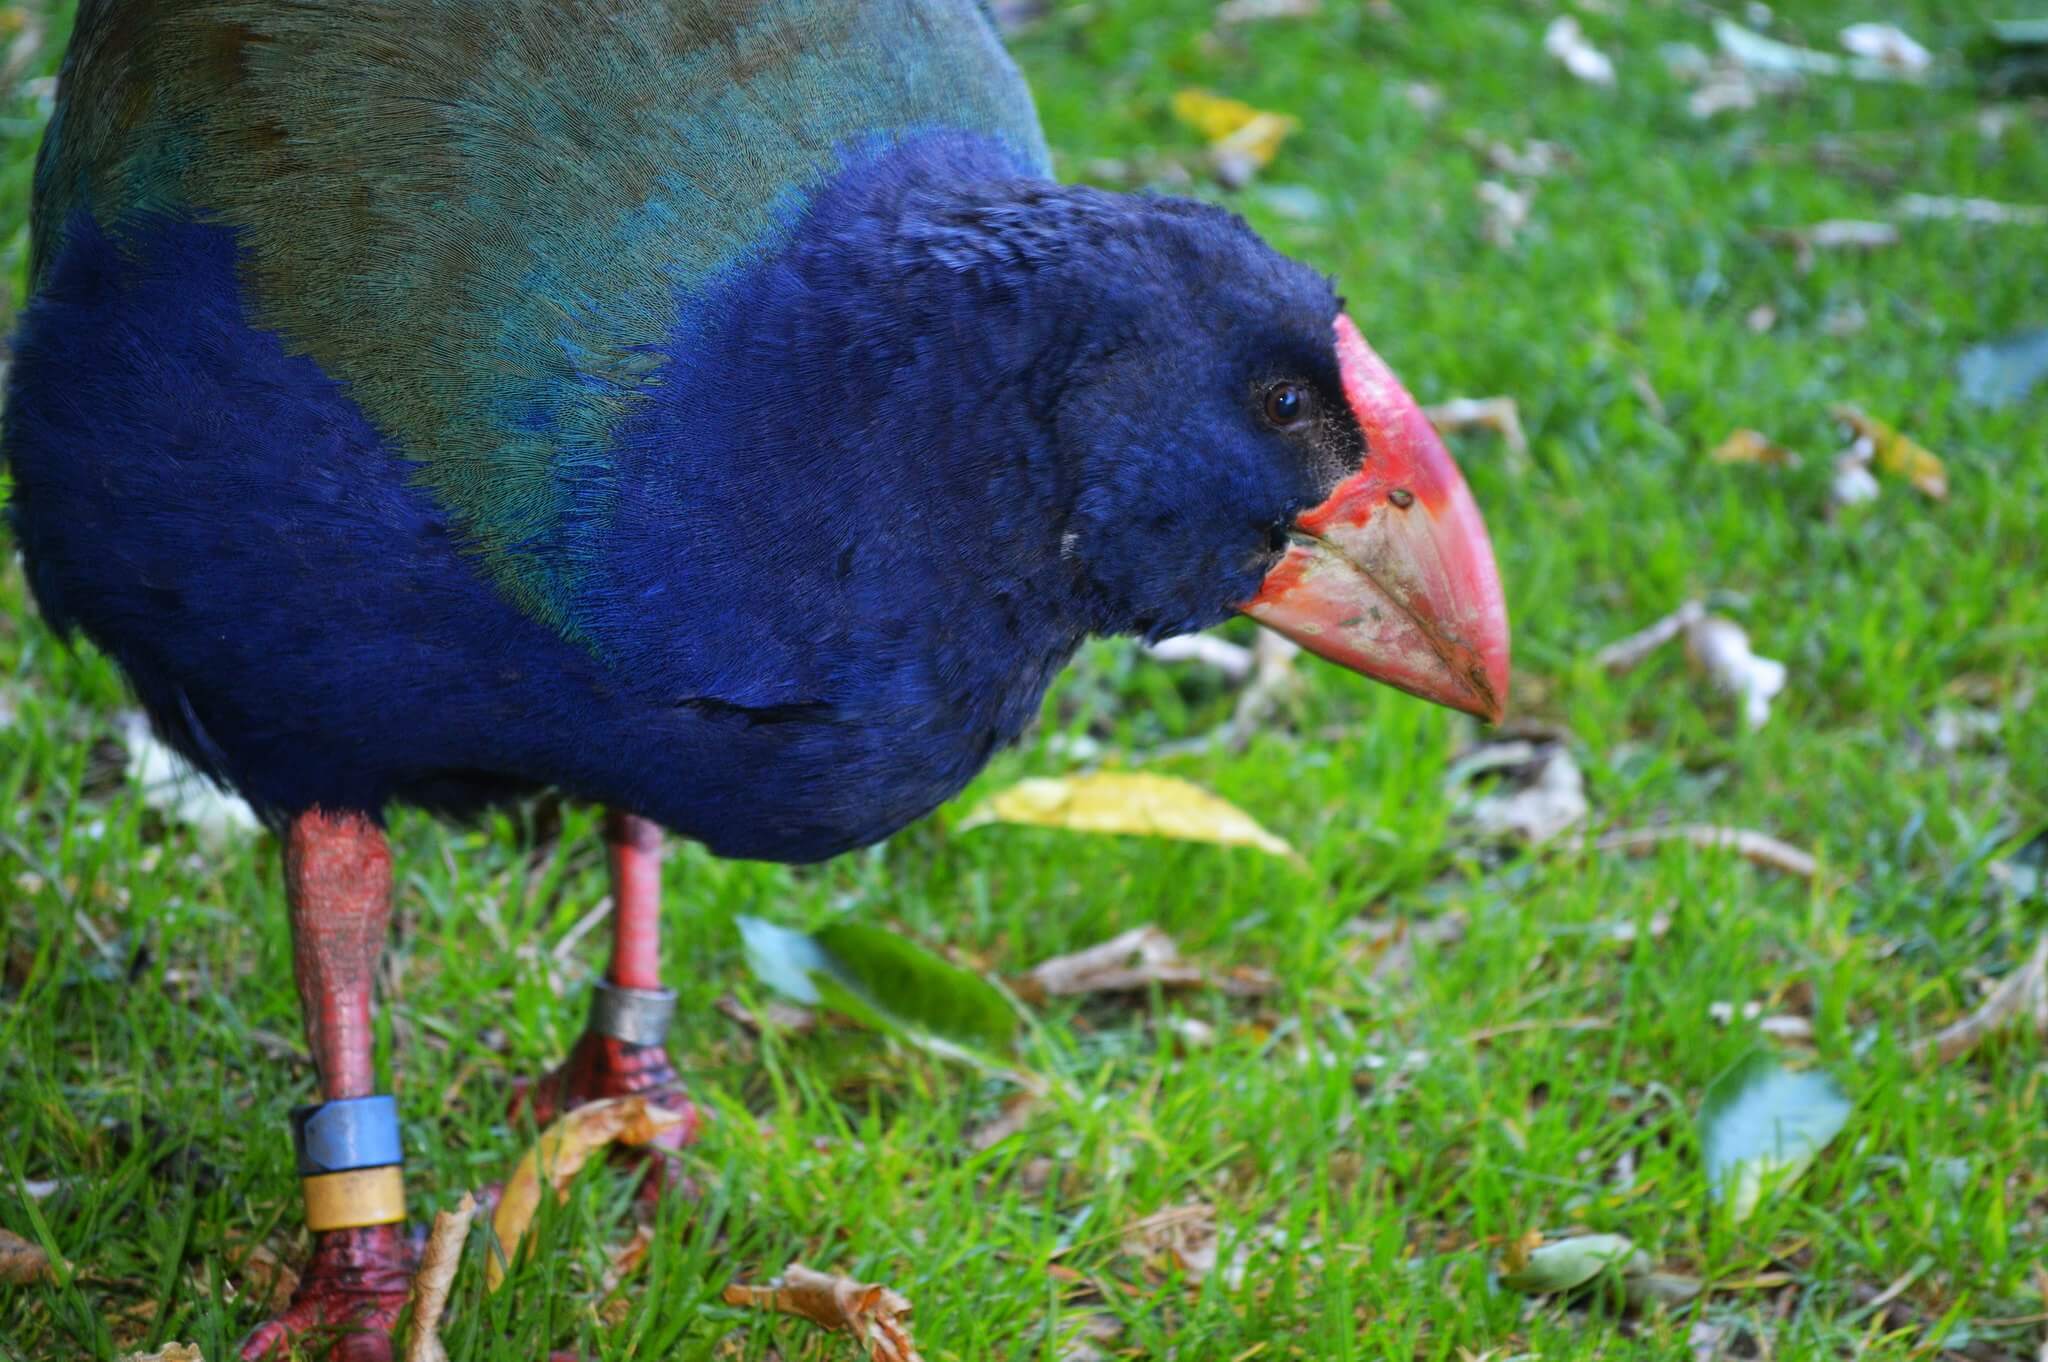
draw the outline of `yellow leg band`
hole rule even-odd
[[[402,1165],[395,1164],[305,1177],[301,1180],[308,1228],[317,1232],[402,1222],[406,1216]]]

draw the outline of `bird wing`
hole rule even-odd
[[[850,148],[931,131],[979,132],[1008,144],[1022,169],[1044,173],[1048,158],[1027,89],[976,0],[367,0],[333,7],[294,0],[83,0],[38,172],[33,269],[43,270],[79,210],[112,234],[143,233],[158,215],[197,216],[237,230],[251,316],[347,386],[373,424],[418,470],[505,593],[573,638],[579,567],[567,527],[605,511],[612,433],[659,381],[658,349],[694,297],[731,270],[774,250],[808,191],[832,175]]]

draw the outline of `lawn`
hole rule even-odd
[[[1337,278],[1355,319],[1422,400],[1511,395],[1530,439],[1523,459],[1486,431],[1452,437],[1499,551],[1516,635],[1515,720],[1555,738],[1583,769],[1592,834],[1683,820],[1755,828],[1819,856],[1810,878],[1675,842],[1644,855],[1488,845],[1446,777],[1479,728],[1311,661],[1243,745],[1215,738],[1237,699],[1217,672],[1094,644],[1049,697],[1040,727],[953,806],[877,848],[809,869],[726,862],[680,847],[667,864],[668,981],[683,997],[671,1048],[714,1119],[687,1161],[700,1195],[663,1204],[647,1264],[609,1296],[601,1279],[632,1214],[624,1177],[588,1172],[498,1296],[467,1266],[445,1335],[453,1357],[855,1358],[853,1342],[721,1304],[720,1289],[799,1261],[901,1290],[927,1359],[1707,1356],[2035,1359],[2048,1326],[2048,1041],[2024,1018],[1949,1063],[1921,1063],[1913,1046],[1976,1008],[2048,927],[2048,901],[2018,893],[2048,816],[2048,390],[2001,408],[1966,403],[1954,367],[1967,347],[2048,322],[2048,225],[1905,220],[1889,249],[1797,251],[1768,233],[1831,219],[1897,220],[1903,194],[2048,202],[2048,107],[1985,101],[1961,56],[1996,5],[1815,0],[1726,11],[1778,39],[1834,52],[1844,23],[1893,21],[1936,52],[1928,84],[1823,78],[1703,120],[1660,45],[1714,46],[1712,5],[1589,1],[1572,12],[1618,70],[1612,87],[1576,81],[1542,45],[1555,5],[1325,2],[1314,16],[1223,26],[1200,0],[1057,5],[1013,37],[1065,176],[1121,184],[1183,175]],[[123,778],[123,683],[107,660],[44,629],[9,553],[0,598],[0,1227],[59,1250],[70,1273],[0,1292],[0,1359],[104,1357],[184,1339],[217,1360],[263,1315],[261,1261],[304,1252],[284,1113],[311,1096],[272,842],[234,834],[214,845]],[[594,811],[544,803],[467,829],[396,815],[400,886],[377,1040],[405,1116],[416,1217],[504,1175],[531,1136],[504,1121],[506,1084],[550,1065],[577,1034],[604,933],[578,930],[606,890]],[[1051,1090],[1014,1136],[979,1149],[972,1137],[1018,1090],[1005,1080],[858,1029],[754,1032],[713,1004],[766,1002],[740,951],[739,914],[807,929],[844,916],[890,927],[995,977],[1151,922],[1207,966],[1270,971],[1278,988],[1254,1000],[1207,989],[1042,1004],[1020,1058]],[[1022,778],[1138,761],[1251,809],[1305,861],[1201,844],[961,825],[972,803]],[[1853,1109],[1811,1168],[1738,1223],[1709,1190],[1697,1113],[1714,1078],[1757,1047],[1838,1080]],[[1790,678],[1759,728],[1673,645],[1617,677],[1594,654],[1693,597],[1737,621]],[[0,250],[19,306],[28,173],[68,12],[5,9]],[[1501,1280],[1532,1235],[1625,1234],[1660,1268],[1708,1288],[1680,1305],[1519,1294]],[[1204,87],[1301,122],[1247,189],[1215,189],[1172,95]],[[1945,501],[1881,471],[1874,501],[1833,508],[1838,401],[1860,404],[1945,460]],[[1220,1264],[1162,1245],[1150,1216],[1194,1205],[1221,1230]],[[1718,463],[1709,452],[1747,426],[1803,453],[1798,466]],[[1489,233],[1486,181],[1533,195],[1518,231]],[[1569,150],[1548,173],[1490,162],[1536,138]]]

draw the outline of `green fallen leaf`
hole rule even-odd
[[[1685,1304],[1697,1297],[1705,1287],[1700,1279],[1689,1275],[1660,1272],[1649,1272],[1625,1277],[1623,1287],[1628,1300],[1639,1309],[1653,1305],[1676,1306]]]
[[[1961,356],[1956,366],[1962,396],[1972,404],[2001,407],[2022,401],[2035,386],[2048,379],[2048,328],[2041,328],[1973,346]]]
[[[1529,1252],[1522,1266],[1501,1276],[1501,1284],[1512,1290],[1531,1295],[1557,1294],[1577,1290],[1610,1269],[1632,1279],[1650,1273],[1653,1263],[1628,1237],[1616,1234],[1593,1234],[1571,1237],[1541,1246]]]
[[[1821,1071],[1794,1071],[1782,1066],[1771,1051],[1761,1049],[1750,1052],[1713,1081],[1702,1100],[1699,1121],[1710,1189],[1723,1201],[1732,1224],[1747,1220],[1770,1191],[1793,1183],[1844,1126],[1853,1106],[1832,1077]]]
[[[835,922],[810,935],[746,915],[737,919],[750,969],[763,984],[798,1003],[825,1007],[871,1027],[969,1060],[996,1060],[1010,1051],[1018,1021],[1017,1013],[1003,993],[981,977],[947,961],[906,938],[883,929],[856,922]]]

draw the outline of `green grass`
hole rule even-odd
[[[1688,1332],[1718,1323],[1773,1357],[2033,1357],[2046,1309],[2031,1271],[2048,1253],[2048,1044],[2020,1027],[1950,1066],[1916,1069],[1904,1048],[1975,1006],[2048,918],[1989,889],[1985,864],[2048,825],[2047,393],[2007,411],[1964,406],[1951,367],[1966,344],[2048,321],[2048,231],[1927,223],[1875,255],[1822,254],[1809,274],[1755,229],[1886,213],[1899,191],[2048,200],[2048,115],[2029,107],[1987,136],[1969,89],[1821,82],[1753,111],[1696,122],[1657,44],[1710,41],[1705,5],[1590,5],[1583,24],[1622,69],[1617,90],[1575,85],[1541,49],[1547,6],[1401,2],[1398,22],[1331,0],[1319,17],[1216,33],[1200,0],[1060,6],[1016,41],[1065,173],[1197,150],[1166,109],[1174,89],[1198,84],[1300,117],[1304,126],[1238,206],[1279,244],[1335,273],[1361,326],[1422,399],[1515,395],[1534,448],[1519,472],[1486,435],[1457,441],[1500,553],[1516,630],[1518,714],[1569,728],[1601,826],[1683,817],[1758,827],[1821,852],[1829,873],[1815,888],[1706,851],[1505,861],[1471,849],[1442,783],[1468,724],[1309,662],[1305,693],[1248,746],[1158,763],[1240,802],[1305,851],[1311,872],[1247,852],[1003,828],[954,833],[964,802],[874,850],[801,871],[674,853],[668,871],[669,980],[684,996],[673,1049],[716,1119],[691,1160],[703,1200],[667,1208],[652,1261],[615,1325],[598,1314],[605,1247],[623,1235],[624,1184],[596,1174],[543,1226],[548,1251],[489,1302],[466,1274],[449,1340],[457,1358],[537,1357],[550,1345],[607,1357],[851,1358],[854,1346],[718,1305],[719,1287],[801,1259],[903,1290],[928,1359],[1056,1359],[1083,1311],[1113,1315],[1122,1356],[1194,1359],[1688,1355]],[[249,1250],[301,1251],[283,1114],[309,1096],[272,845],[207,852],[110,774],[105,746],[125,694],[109,662],[48,635],[12,566],[0,573],[0,1030],[0,1176],[62,1184],[35,1201],[0,1191],[0,1226],[54,1243],[76,1270],[64,1285],[0,1289],[0,1358],[98,1357],[177,1338],[218,1359],[262,1314],[239,1290]],[[467,831],[399,816],[400,889],[378,1037],[406,1114],[416,1213],[504,1174],[526,1138],[501,1120],[504,1083],[554,1062],[578,1029],[601,931],[558,959],[554,948],[604,891],[593,813],[544,807]],[[1257,1006],[1205,994],[1049,1009],[1030,1060],[1064,1090],[1018,1137],[976,1154],[963,1137],[1008,1095],[1003,1084],[854,1032],[755,1039],[710,1006],[749,983],[731,919],[745,912],[800,926],[852,912],[1004,973],[1150,920],[1211,962],[1269,967],[1283,987]],[[1856,1101],[1848,1126],[1802,1182],[1732,1229],[1708,1202],[1693,1115],[1709,1080],[1756,1042],[1749,1026],[1710,1020],[1713,1001],[1812,1012],[1816,1052]],[[1097,645],[1049,699],[1042,727],[967,794],[1069,768],[1053,738],[1086,734],[1126,752],[1205,733],[1230,712],[1218,682]],[[1533,1229],[1614,1231],[1723,1289],[1664,1314],[1528,1301],[1495,1283],[1502,1247]],[[1704,592],[1735,593],[1756,648],[1794,673],[1770,723],[1750,734],[1674,650],[1615,680],[1589,661],[1597,646]],[[1938,505],[1889,480],[1880,501],[1831,519],[1825,509],[1836,400],[1857,401],[1946,457],[1954,495]],[[1233,1231],[1278,1226],[1237,1282],[1190,1283],[1123,1254],[1123,1227],[1184,1201],[1210,1202]],[[1577,163],[1539,185],[1530,224],[1509,250],[1483,239],[1474,139],[1566,143]],[[1998,4],[1786,3],[1776,35],[1827,48],[1844,22],[1891,18],[1950,60]],[[36,109],[10,94],[0,184],[0,246],[17,278]],[[1352,923],[1456,915],[1468,926],[1382,978]],[[1797,470],[1720,467],[1705,453],[1735,426],[1756,426],[1808,455]],[[1996,711],[1995,739],[1943,753],[1924,737],[1938,708]],[[1629,950],[1588,928],[1661,916],[1669,933]],[[1216,1045],[1183,1053],[1165,1022],[1177,1014],[1213,1023]],[[1312,187],[1321,216],[1281,217],[1271,185]],[[1442,112],[1421,115],[1401,91],[1416,80],[1441,88]],[[1871,1311],[1871,1295],[1917,1268],[1896,1309]],[[1868,324],[1838,336],[1826,324],[1856,306]]]

